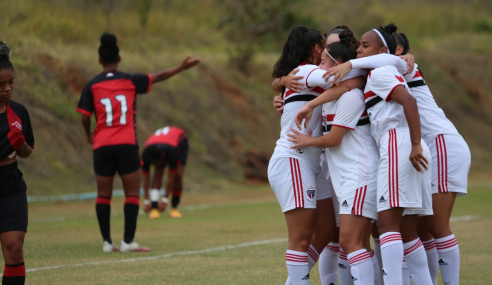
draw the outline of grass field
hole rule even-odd
[[[94,201],[54,203],[33,203],[29,205],[30,223],[25,245],[26,265],[28,269],[27,284],[284,284],[286,276],[284,256],[286,247],[286,226],[278,205],[268,185],[252,186],[235,186],[228,191],[219,191],[207,194],[194,194],[184,195],[182,209],[183,219],[171,219],[165,214],[158,220],[149,220],[147,216],[140,214],[136,241],[152,248],[151,253],[101,253],[101,243],[94,208]],[[471,185],[469,195],[458,199],[453,217],[473,216],[471,220],[453,222],[452,226],[460,244],[461,254],[461,284],[492,284],[492,278],[492,212],[488,202],[492,200],[492,183],[483,178]],[[123,198],[114,198],[112,204],[112,228],[113,240],[118,243],[123,232]],[[311,274],[311,284],[321,284],[316,267]]]

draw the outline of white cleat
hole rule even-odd
[[[122,240],[120,250],[121,248],[121,252],[149,252],[150,250],[150,248],[142,246],[137,243],[133,241],[132,242],[128,244],[126,243]]]
[[[120,250],[120,248],[112,244],[107,241],[104,241],[103,244],[103,252],[119,252]]]

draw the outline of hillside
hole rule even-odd
[[[251,56],[241,61],[233,60],[241,39],[231,38],[231,34],[245,35],[242,26],[219,28],[229,12],[216,0],[196,1],[150,1],[152,8],[144,18],[132,1],[102,1],[14,0],[0,2],[0,39],[10,44],[13,49],[12,59],[16,69],[16,90],[12,99],[22,102],[30,112],[36,139],[36,151],[30,159],[20,162],[32,195],[94,191],[91,146],[87,144],[75,107],[84,84],[101,70],[97,62],[98,38],[106,29],[117,35],[122,57],[120,71],[148,73],[177,65],[188,54],[201,57],[202,64],[153,87],[150,94],[138,97],[138,133],[141,144],[156,129],[166,125],[177,125],[189,133],[191,149],[185,187],[191,191],[210,191],[218,188],[225,189],[232,183],[244,183],[246,177],[265,177],[265,163],[272,152],[279,132],[279,118],[271,108],[271,100],[274,94],[270,89],[272,67],[279,55],[283,41],[292,24],[274,37],[258,33],[258,41],[253,42],[247,37],[246,44],[255,48]],[[420,12],[409,0],[397,7],[389,1],[354,1],[356,8],[344,6],[341,1],[332,1],[305,10],[303,16],[323,31],[342,23],[353,26],[358,35],[380,23],[394,22],[410,37],[412,49],[439,104],[465,137],[472,151],[473,171],[492,171],[492,156],[490,152],[492,137],[492,81],[487,79],[491,75],[492,9],[487,1],[476,1],[470,6],[469,1],[433,2],[435,15]],[[247,0],[258,5],[267,1]],[[355,17],[362,12],[368,17]],[[238,62],[245,65],[238,69]],[[282,0],[271,3],[287,3]],[[289,9],[299,8],[294,4]]]

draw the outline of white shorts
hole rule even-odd
[[[356,189],[349,190],[342,193],[340,202],[339,206],[340,208],[340,214],[363,216],[377,221],[377,182],[374,182]]]
[[[422,208],[422,174],[415,170],[409,159],[410,154],[412,149],[409,130],[408,128],[397,128],[389,131],[380,139],[380,158],[378,170],[377,193],[377,208],[378,212],[397,207],[410,208]],[[428,161],[431,159],[430,152],[426,144],[421,140],[422,147],[424,151],[424,155]]]
[[[321,200],[329,198],[332,198],[332,194],[334,191],[330,176],[329,174],[327,161],[325,159],[321,159],[320,170],[320,171],[316,176],[317,194],[316,192],[317,200]]]
[[[429,161],[430,165],[428,166],[429,170],[425,171],[421,176],[422,201],[422,208],[405,208],[404,213],[403,211],[403,216],[408,215],[413,215],[426,216],[433,215],[432,193],[431,184],[432,171],[431,170],[433,166],[433,162]],[[427,159],[431,154],[426,152],[426,148],[424,148],[424,155]]]
[[[273,191],[277,198],[283,213],[297,208],[316,208],[316,173],[308,164],[295,158],[284,157],[281,157],[270,160],[268,168],[268,178]]]
[[[459,135],[439,135],[428,145],[432,155],[432,194],[451,192],[456,192],[457,196],[466,195],[467,193],[467,185],[468,177],[471,161],[471,156],[469,148],[464,139]]]
[[[332,198],[332,203],[333,201],[336,223],[337,227],[339,227],[339,205],[336,193],[335,192],[329,172],[328,164],[326,159],[322,153],[322,155],[320,167],[320,172],[323,177],[324,177],[327,184],[322,184],[320,185],[325,185],[324,188],[329,190],[329,194],[327,193],[322,192],[323,187],[322,189],[319,185],[318,183],[318,194],[320,194],[316,200],[320,200],[328,198]],[[321,197],[327,197],[325,198],[319,198]]]

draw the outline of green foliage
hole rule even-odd
[[[474,24],[474,30],[477,32],[483,32],[492,33],[492,21],[489,19],[481,18],[483,19],[477,19]]]

